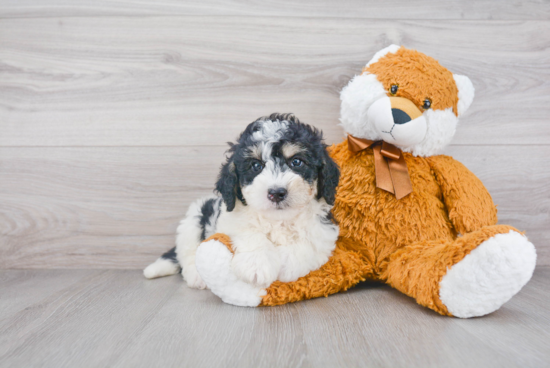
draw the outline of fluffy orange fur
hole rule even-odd
[[[226,246],[231,253],[235,253],[232,247],[232,243],[230,237],[225,234],[217,233],[204,240],[204,242],[206,242],[211,240],[215,240],[220,242]]]
[[[271,306],[329,295],[346,290],[360,282],[372,276],[372,269],[359,253],[347,250],[346,239],[340,239],[333,254],[327,263],[320,269],[312,272],[294,282],[286,283],[278,281],[274,282],[267,290],[267,294],[263,298],[260,306]]]
[[[404,153],[414,192],[398,201],[393,194],[376,188],[372,148],[355,154],[348,150],[348,142],[344,142],[331,147],[331,156],[341,167],[341,177],[333,210],[334,217],[340,225],[340,234],[334,254],[325,265],[294,282],[285,283],[277,281],[270,286],[260,305],[273,306],[333,294],[347,289],[366,279],[379,280],[416,299],[418,303],[444,315],[451,315],[439,298],[439,283],[450,267],[458,262],[484,241],[497,234],[503,234],[516,229],[505,225],[497,225],[496,207],[481,181],[460,163],[450,157],[443,155],[423,158]],[[218,239],[232,251],[230,239],[224,234],[216,234],[208,239]]]
[[[497,224],[496,208],[481,181],[460,163],[448,156],[416,157],[404,152],[414,192],[398,201],[393,194],[376,188],[372,148],[356,153],[350,152],[345,141],[331,148],[331,156],[342,169],[333,213],[340,226],[340,237],[333,258],[319,270],[291,283],[274,283],[267,290],[261,305],[275,305],[334,293],[348,288],[364,279],[380,280],[416,299],[418,303],[445,315],[451,315],[439,299],[439,283],[449,267],[460,261],[473,249],[490,237],[500,233],[507,233],[512,227]],[[341,260],[346,261],[345,266],[341,266]],[[465,236],[458,237],[459,232]]]
[[[439,62],[431,57],[414,50],[412,50],[402,47],[395,53],[389,53],[363,70],[375,75],[388,92],[392,84],[398,85],[398,90],[395,96],[407,98],[416,104],[421,111],[425,99],[430,99],[432,109],[441,110],[452,107],[455,114],[458,116],[457,106],[458,102],[458,89],[451,72],[439,64]]]

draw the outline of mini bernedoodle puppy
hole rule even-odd
[[[216,191],[221,195],[196,201],[192,204],[177,230],[176,247],[167,252],[144,270],[145,277],[153,278],[175,274],[180,271],[190,287],[203,289],[207,286],[200,276],[195,265],[195,255],[201,242],[215,233],[222,233],[231,237],[234,253],[232,267],[235,274],[243,281],[252,285],[266,287],[276,280],[285,282],[294,281],[325,264],[334,250],[339,228],[333,221],[330,211],[334,202],[339,176],[339,168],[329,156],[320,131],[301,122],[291,114],[273,114],[268,117],[262,117],[250,124],[240,136],[235,144],[230,144],[228,160],[222,167],[216,185]]]

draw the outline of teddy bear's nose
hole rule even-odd
[[[416,105],[410,100],[406,98],[402,97],[390,97],[390,102],[392,114],[393,119],[395,124],[405,124],[421,116],[423,114]]]
[[[411,121],[411,119],[409,115],[400,109],[392,108],[392,113],[393,119],[395,124],[404,124],[410,121]]]

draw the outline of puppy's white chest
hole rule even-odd
[[[277,247],[282,246],[288,246],[294,244],[301,243],[302,240],[299,233],[297,229],[281,223],[277,223],[272,225],[270,230],[265,233],[266,237]]]

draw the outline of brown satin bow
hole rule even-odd
[[[356,153],[369,148],[373,148],[375,166],[376,186],[379,188],[394,194],[398,200],[406,196],[412,192],[412,186],[409,175],[407,165],[401,150],[397,147],[384,141],[375,141],[358,138],[348,135],[348,147],[350,151]]]

